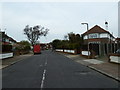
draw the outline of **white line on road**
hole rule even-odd
[[[42,80],[41,85],[41,90],[42,90],[43,86],[44,88],[44,83],[46,71],[46,69],[44,69]],[[47,54],[46,57],[45,66],[47,66]]]
[[[47,54],[46,56],[45,67],[47,64]]]
[[[45,66],[47,65],[47,61],[46,59]]]
[[[41,90],[43,87],[45,78],[46,70],[44,70],[43,75],[42,81],[41,84]]]
[[[44,66],[42,65],[41,63],[40,67]]]

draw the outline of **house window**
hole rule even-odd
[[[109,38],[108,34],[106,33],[102,33],[101,35],[100,33],[100,38]]]
[[[9,39],[4,40],[7,42],[9,42]]]
[[[88,39],[86,34],[84,37],[84,39]]]
[[[92,38],[99,38],[98,33],[93,33],[95,34],[89,34],[89,38],[91,39]]]

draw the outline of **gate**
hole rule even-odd
[[[99,44],[90,43],[89,45],[90,51],[94,51],[96,55],[99,55]]]

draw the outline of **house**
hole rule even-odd
[[[115,50],[114,46],[114,42],[115,38],[109,31],[105,30],[99,26],[97,25],[96,25],[84,33],[82,35],[84,42],[84,46],[86,47],[82,48],[87,50],[87,48],[88,50],[87,45],[89,45],[89,49],[91,52],[91,50],[95,52],[97,56],[98,55],[105,55],[111,53],[113,53],[115,51],[114,48]]]
[[[0,37],[1,37],[0,41],[1,41],[0,45],[2,45],[2,52],[11,52],[14,47],[16,46],[17,42],[16,40],[15,40],[11,37],[6,34],[5,33],[5,32],[0,31]]]
[[[2,51],[1,53],[0,51],[0,59],[5,59],[6,58],[13,57],[13,50],[16,45],[17,45],[17,41],[12,38],[6,34],[5,33],[5,32],[0,31],[0,44],[2,48],[1,52]]]
[[[4,33],[6,32],[0,32],[2,37],[1,42],[2,40],[2,45],[13,45],[17,43],[18,42],[6,34]]]
[[[115,38],[115,47],[118,49],[120,49],[120,38],[116,37],[118,38]]]

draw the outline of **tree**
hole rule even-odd
[[[21,40],[19,44],[22,46],[23,50],[30,50],[32,48],[30,46],[32,45],[27,41],[23,40],[22,42]]]
[[[57,39],[56,39],[52,41],[52,45],[54,49],[59,48],[61,44],[61,40]]]
[[[29,27],[29,25],[27,25],[24,30],[24,34],[27,35],[28,40],[31,42],[32,46],[35,44],[40,37],[41,36],[46,36],[48,33],[49,29],[46,28],[46,29],[43,27],[38,25],[33,27]]]
[[[64,40],[61,40],[57,39],[53,40],[51,44],[52,44],[52,46],[56,49],[76,49],[78,54],[79,52],[80,54],[80,49],[82,48],[83,40],[82,36],[80,34],[76,34],[72,32],[70,33],[68,33],[68,34],[64,36]],[[69,40],[66,39],[67,37],[68,39]]]
[[[64,40],[68,40],[68,35],[64,35]]]
[[[72,43],[76,42],[76,37],[75,33],[71,32],[69,34],[68,32],[68,37],[70,42]]]
[[[16,46],[13,50],[14,54],[18,54],[16,53],[22,54],[29,53],[29,52],[31,49],[31,45],[28,41],[24,40],[23,40],[19,42],[18,41]]]
[[[31,48],[31,44],[27,41],[23,40],[23,41],[18,42],[18,47],[16,48],[20,51],[29,51]]]

